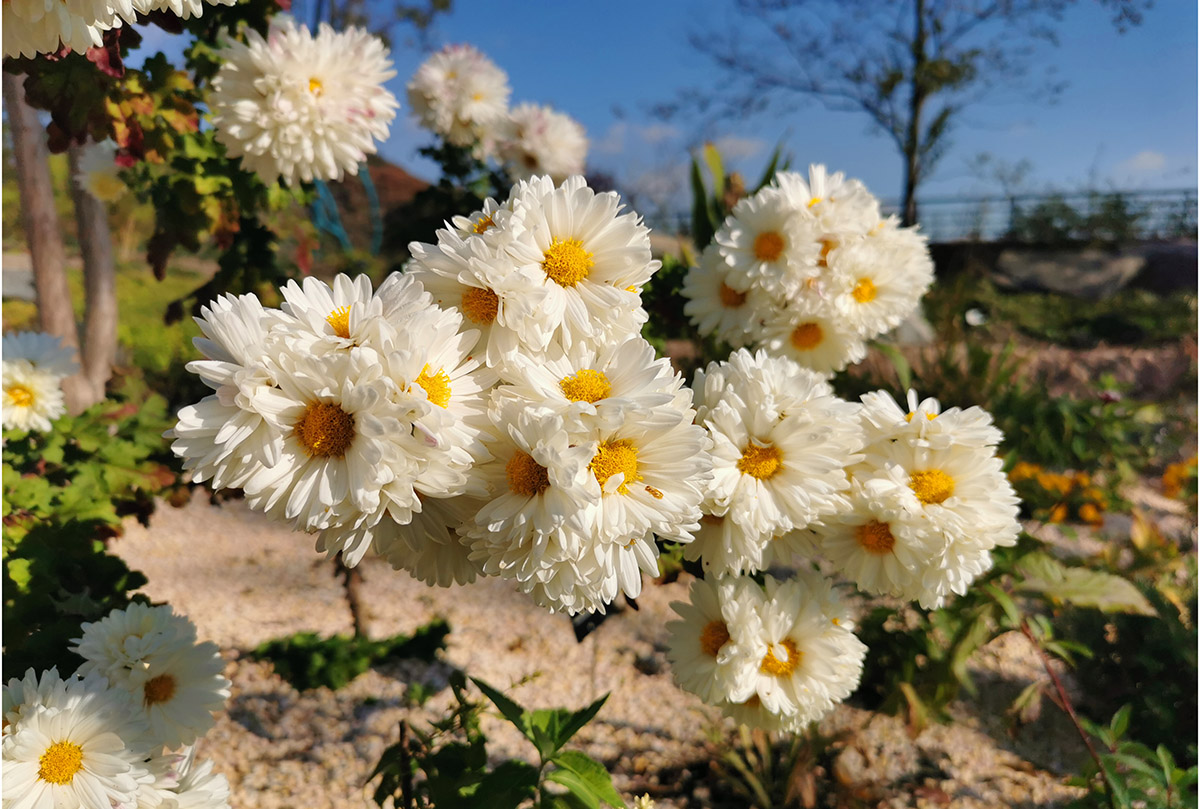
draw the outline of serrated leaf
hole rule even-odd
[[[596,796],[607,804],[614,807],[625,807],[624,801],[613,786],[611,776],[602,764],[583,753],[578,751],[561,751],[551,760],[560,767],[572,772],[585,782]]]
[[[1084,568],[1068,567],[1046,554],[1035,551],[1016,562],[1016,572],[1025,578],[1017,582],[1017,590],[1041,593],[1056,602],[1070,604],[1074,606],[1095,608],[1106,613],[1117,612],[1152,616],[1156,614],[1153,607],[1143,594],[1128,580],[1120,576]]]

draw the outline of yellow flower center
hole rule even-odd
[[[323,94],[323,85],[321,81],[315,77],[309,79],[309,92],[318,97]]]
[[[461,298],[462,310],[466,317],[475,324],[485,325],[494,322],[498,312],[499,299],[494,291],[488,288],[467,287]]]
[[[174,695],[176,690],[176,682],[173,676],[169,674],[162,674],[147,681],[143,687],[144,701],[147,706],[168,702]]]
[[[28,407],[32,406],[35,400],[33,392],[26,386],[15,384],[4,389],[6,394],[9,398],[14,406],[19,407]]]
[[[927,420],[931,421],[937,418],[937,413],[930,412],[926,412]],[[905,415],[905,420],[910,423],[914,414],[913,412],[910,412]]]
[[[51,784],[62,785],[71,784],[74,775],[82,768],[83,751],[81,746],[68,741],[61,741],[51,744],[39,758],[39,767],[38,776],[41,780]]]
[[[762,446],[752,443],[744,449],[742,456],[736,464],[739,471],[761,480],[768,480],[778,473],[782,467],[782,456],[780,450],[773,445]]]
[[[798,350],[810,350],[820,345],[824,339],[823,331],[820,325],[814,322],[799,324],[793,331],[790,338],[791,344]]]
[[[753,246],[753,251],[756,258],[761,261],[772,262],[778,260],[784,249],[784,241],[781,235],[775,231],[766,231],[756,236]]]
[[[549,248],[545,251],[542,267],[548,277],[563,287],[573,286],[587,278],[594,264],[593,253],[584,250],[582,241],[576,239],[560,240],[555,238]]]
[[[123,196],[127,189],[125,183],[117,176],[107,171],[93,171],[88,174],[88,189],[94,197],[104,202],[113,202]]]
[[[495,225],[494,221],[490,215],[485,215],[475,223],[472,229],[475,234],[482,234]]]
[[[821,249],[817,264],[822,267],[827,267],[827,259],[829,254],[837,245],[836,240],[830,237],[823,237],[821,240]]]
[[[790,676],[800,665],[803,655],[798,649],[796,643],[790,638],[786,638],[780,642],[770,646],[760,665],[760,671],[765,674],[781,678]]]
[[[717,657],[719,650],[731,639],[727,626],[723,621],[715,620],[707,623],[702,630],[700,637],[700,645],[702,650],[711,657]]]
[[[506,465],[506,474],[509,487],[514,494],[525,496],[534,496],[539,495],[549,487],[548,470],[534,460],[532,456],[518,449],[512,456]]]
[[[807,204],[807,207],[811,209],[813,207],[823,201],[823,198],[813,196]]]
[[[354,439],[355,435],[354,418],[352,414],[346,413],[338,404],[317,401],[308,405],[294,429],[295,436],[310,457],[316,456],[342,458]]]
[[[955,481],[951,476],[939,469],[913,472],[910,477],[909,486],[923,504],[940,504],[953,495],[955,488]]]
[[[428,401],[442,408],[446,408],[451,398],[451,388],[449,376],[440,368],[437,373],[432,375],[428,374],[430,365],[426,364],[415,382],[426,391]]]
[[[624,480],[617,490],[619,494],[627,494],[629,484],[643,479],[638,473],[638,451],[631,440],[623,439],[609,442],[601,442],[589,466],[602,489],[610,478],[619,473],[624,473]]]
[[[349,305],[332,310],[326,320],[338,337],[345,339],[349,339],[350,306]]]
[[[564,377],[560,382],[560,388],[568,400],[575,402],[581,401],[591,403],[608,397],[611,392],[611,385],[606,376],[603,372],[590,369],[582,369],[575,374]]]
[[[867,552],[876,555],[885,555],[891,552],[895,544],[895,538],[891,532],[888,524],[874,520],[871,520],[855,529],[855,535],[858,542]]]
[[[875,299],[878,293],[875,284],[868,278],[860,278],[852,291],[853,298],[860,304],[867,303]]]
[[[744,304],[747,298],[747,293],[738,291],[733,289],[723,282],[722,282],[719,288],[719,297],[723,306],[727,308],[739,308]]]

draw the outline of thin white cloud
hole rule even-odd
[[[755,157],[764,152],[768,147],[767,141],[759,138],[736,136],[725,136],[716,140],[714,144],[725,160],[741,160]]]
[[[1142,178],[1163,173],[1167,166],[1167,158],[1163,153],[1152,150],[1143,150],[1117,165],[1115,172],[1120,177],[1132,176]]]
[[[593,140],[590,151],[603,154],[617,155],[637,150],[643,147],[659,145],[680,136],[680,130],[673,126],[661,123],[643,124],[632,124],[626,121],[615,121],[604,134]]]

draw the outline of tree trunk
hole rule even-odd
[[[914,27],[911,51],[913,62],[908,124],[905,135],[904,150],[905,162],[902,225],[908,227],[915,225],[918,220],[916,190],[921,178],[921,156],[922,152],[921,129],[921,116],[927,96],[926,73],[928,58],[926,51],[928,33],[926,29],[925,10],[925,0],[917,0],[914,4]]]
[[[75,204],[78,233],[83,265],[85,288],[85,317],[81,353],[81,373],[87,383],[90,395],[89,405],[104,399],[106,384],[111,376],[117,348],[118,307],[115,284],[115,264],[106,206],[72,180],[71,189]],[[69,153],[72,178],[77,174],[82,153],[82,147],[71,147]]]
[[[905,154],[904,186],[902,202],[902,225],[909,228],[918,222],[918,210],[916,196],[916,191],[919,179],[919,162],[916,154]]]
[[[48,165],[48,152],[45,135],[36,112],[26,103],[22,77],[4,71],[3,76],[4,103],[11,132],[24,229],[32,264],[40,329],[60,338],[65,346],[78,350],[79,342],[75,318],[65,272],[66,253],[55,205],[53,188]],[[81,404],[87,397],[84,386],[64,379],[64,394],[68,409],[74,413],[82,409]]]

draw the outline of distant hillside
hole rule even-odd
[[[386,218],[388,212],[411,201],[416,194],[429,185],[427,181],[417,178],[398,166],[378,156],[370,156],[368,160],[368,169],[379,200],[381,216]],[[340,215],[348,236],[355,247],[365,249],[370,245],[372,233],[371,213],[366,191],[360,177],[348,177],[342,182],[328,185],[338,204]]]

